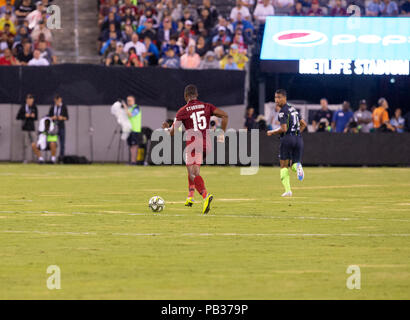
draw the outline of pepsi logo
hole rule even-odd
[[[273,38],[274,42],[281,45],[297,47],[307,47],[319,45],[327,41],[328,39],[326,35],[320,32],[309,30],[288,30],[286,31],[282,31],[274,35]]]

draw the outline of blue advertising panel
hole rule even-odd
[[[313,59],[347,59],[356,60],[360,59],[379,60],[410,60],[410,18],[342,17],[303,17],[273,16],[267,17],[260,58],[262,60],[290,60]]]

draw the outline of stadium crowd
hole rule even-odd
[[[211,0],[203,0],[202,4],[188,0],[97,0],[99,9],[99,51],[102,58],[102,63],[108,66],[126,65],[130,67],[157,66],[168,68],[201,69],[216,69],[243,70],[248,59],[248,48],[254,41],[255,30],[262,30],[267,16],[278,15],[313,16],[348,16],[347,7],[352,4],[360,7],[362,13],[368,16],[385,16],[410,15],[410,0],[398,3],[392,0],[299,0],[236,0],[227,14],[220,13]]]
[[[354,112],[349,101],[344,101],[340,109],[332,111],[328,105],[328,101],[325,97],[320,100],[320,109],[315,111],[308,115],[311,126],[307,129],[311,132],[361,133],[380,132],[395,132],[397,133],[410,132],[410,111],[403,115],[401,108],[396,108],[389,116],[389,102],[384,98],[380,98],[375,105],[368,109],[368,103],[365,99],[359,100],[358,107]],[[278,118],[280,108],[273,103],[268,106],[268,114],[264,115],[255,116],[253,107],[246,110],[244,127],[249,130],[253,129],[268,130],[277,129],[280,125]]]
[[[51,32],[47,27],[47,21],[48,17],[47,8],[54,0],[43,0],[39,1],[27,0],[0,0],[0,65],[18,65],[41,66],[46,66],[57,63],[57,59],[53,52],[52,47],[53,36]]]

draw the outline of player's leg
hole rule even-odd
[[[298,178],[301,182],[304,178],[304,172],[303,167],[301,163],[303,161],[301,161],[303,153],[304,145],[303,138],[299,136],[297,137],[296,138],[296,145],[294,149],[292,170],[294,166]]]
[[[138,148],[137,133],[135,132],[131,132],[127,140],[130,150],[130,158],[131,156],[130,164],[132,165],[136,165],[137,163]]]
[[[291,151],[290,141],[289,141],[288,137],[285,137],[281,140],[280,145],[280,177],[282,184],[283,185],[285,189],[285,193],[282,194],[283,197],[293,196],[292,195],[290,184],[289,165],[291,157],[290,151]]]
[[[189,166],[187,166],[188,178],[188,191],[189,189],[187,200],[186,198],[185,206],[192,206],[194,203],[195,185],[195,183],[194,181],[191,177]]]

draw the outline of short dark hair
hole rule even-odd
[[[275,94],[279,94],[284,96],[287,97],[287,93],[286,90],[282,89],[279,89],[275,91]]]
[[[26,99],[30,98],[34,98],[34,97],[30,92],[28,95],[27,93]]]
[[[184,92],[185,97],[198,97],[198,91],[196,86],[192,84],[190,84],[186,86]]]
[[[60,94],[56,94],[54,98],[56,100],[62,98]]]

